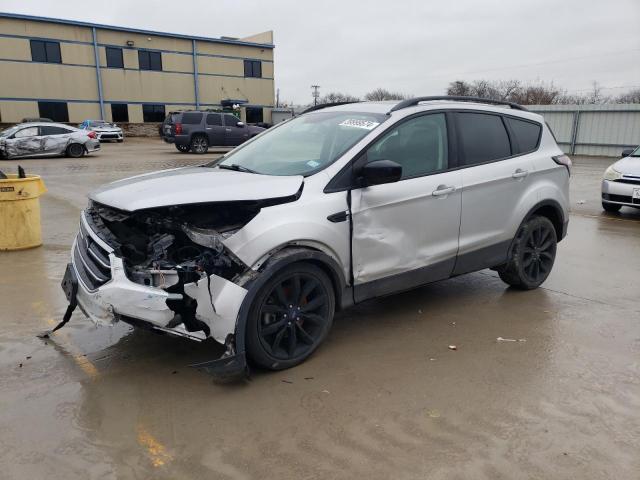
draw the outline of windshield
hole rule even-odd
[[[268,175],[309,175],[325,168],[386,119],[384,114],[344,112],[318,112],[295,118],[276,127],[247,144],[229,153],[219,160],[207,165],[211,167],[221,165],[233,166],[237,169]]]
[[[107,122],[93,121],[92,123],[91,121],[91,126],[96,127],[110,127],[115,126],[112,124]]]
[[[11,135],[17,131],[20,127],[21,126],[14,126],[9,128],[8,128],[0,133],[0,137],[10,136]]]

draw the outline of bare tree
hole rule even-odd
[[[386,89],[382,88],[377,88],[364,95],[365,100],[370,101],[398,100],[402,100],[407,98],[404,94],[397,92],[392,92]]]
[[[339,92],[331,92],[320,98],[318,103],[322,104],[326,103],[349,102],[357,102],[361,99],[352,95]]]
[[[635,104],[640,103],[640,88],[636,88],[624,94],[622,94],[616,97],[615,100],[616,103],[624,103]]]

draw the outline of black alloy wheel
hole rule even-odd
[[[67,149],[67,155],[70,157],[74,158],[78,158],[83,156],[85,151],[83,146],[82,145],[77,143],[72,143],[74,144],[69,145]]]
[[[203,135],[196,135],[191,139],[190,147],[191,151],[197,154],[203,154],[207,153],[209,147],[209,143],[207,137]]]
[[[326,274],[314,265],[301,263],[292,265],[286,268],[267,283],[255,299],[249,323],[247,339],[248,353],[255,362],[264,367],[272,369],[288,368],[302,362],[317,348],[327,335],[332,323],[335,306],[335,298],[333,288]]]
[[[513,287],[526,290],[536,288],[544,282],[550,273],[555,261],[557,245],[557,234],[554,226],[548,218],[541,216],[535,216],[521,226],[514,241],[509,259],[506,264],[496,268],[499,275],[502,280]]]

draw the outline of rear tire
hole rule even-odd
[[[66,153],[68,157],[75,158],[79,158],[83,156],[85,152],[85,149],[83,145],[77,143],[73,143],[67,147]]]
[[[541,216],[535,216],[523,224],[518,231],[512,247],[508,262],[496,269],[501,279],[512,287],[524,290],[528,290],[536,288],[542,284],[551,272],[555,260],[557,245],[557,237],[555,228],[548,218]]]
[[[190,144],[190,148],[193,153],[199,154],[203,154],[207,153],[209,146],[208,138],[204,135],[197,134],[193,136]]]
[[[618,204],[609,203],[603,201],[602,204],[603,209],[607,212],[611,213],[615,213],[619,212],[622,206]]]
[[[183,153],[188,153],[190,150],[190,146],[188,145],[181,145],[175,144],[176,149],[180,152]]]
[[[310,356],[326,338],[331,327],[335,310],[335,295],[331,281],[323,271],[314,265],[302,262],[287,266],[267,281],[254,298],[249,313],[246,336],[248,357],[256,364],[269,370],[281,370],[300,364]]]

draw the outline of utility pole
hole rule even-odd
[[[312,85],[311,87],[313,90],[312,95],[314,99],[314,106],[317,105],[318,99],[320,95],[319,91],[320,85]]]

